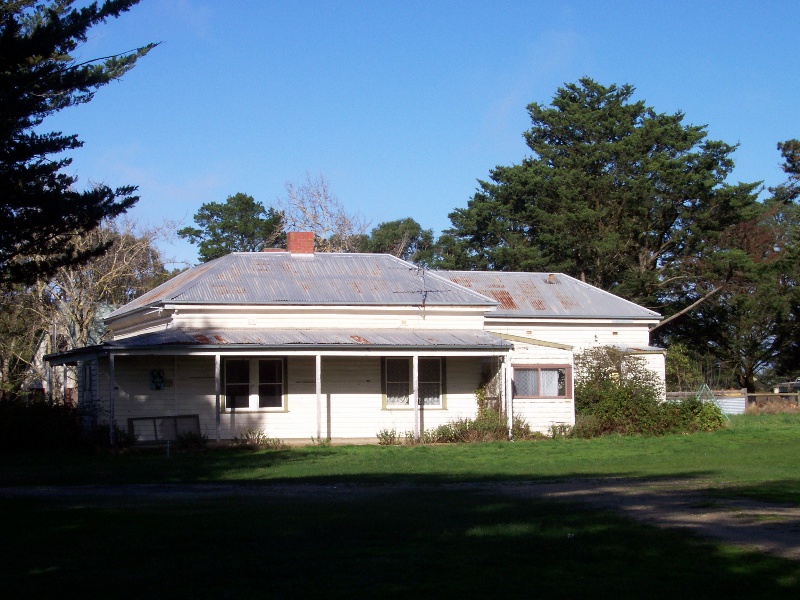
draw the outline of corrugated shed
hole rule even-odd
[[[512,343],[482,330],[405,330],[383,329],[348,330],[302,330],[296,329],[274,330],[238,329],[208,329],[196,330],[168,329],[163,331],[127,338],[105,344],[109,349],[131,349],[182,345],[193,346],[240,346],[270,348],[340,347],[389,348],[509,349]]]
[[[724,414],[744,414],[746,410],[747,397],[743,395],[739,397],[720,397],[715,399],[714,401],[719,407]]]
[[[489,298],[452,284],[449,280],[392,256],[376,254],[318,254],[300,256],[284,253],[234,253],[191,269],[114,312],[109,318],[114,318],[143,307],[163,303],[203,303],[273,305],[369,305],[492,306],[496,303]]]
[[[659,314],[566,275],[545,273],[455,271],[436,271],[436,273],[465,288],[496,300],[499,304],[498,309],[487,314],[487,318],[510,317],[581,318],[642,319],[652,320],[662,318]]]

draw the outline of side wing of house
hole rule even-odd
[[[663,349],[650,346],[650,331],[661,319],[662,315],[563,274],[544,273],[443,271],[439,273],[456,284],[494,299],[498,302],[497,308],[486,313],[485,326],[487,331],[506,336],[528,337],[546,342],[570,346],[577,353],[587,348],[599,346],[613,346],[632,356],[640,357],[661,381],[665,381],[665,353]]]
[[[573,352],[571,346],[538,340],[524,336],[501,334],[498,336],[513,344],[509,360],[510,391],[512,398],[513,416],[521,418],[535,431],[548,434],[553,427],[575,425],[574,378],[573,374],[574,368]]]

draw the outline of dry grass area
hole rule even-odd
[[[767,396],[757,397],[755,401],[747,403],[746,412],[749,414],[768,414],[791,413],[795,414],[800,413],[800,407],[795,396],[790,397],[780,396]]]

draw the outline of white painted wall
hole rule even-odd
[[[539,340],[572,346],[576,352],[589,346],[604,345],[649,346],[649,329],[646,324],[634,323],[630,324],[622,323],[615,323],[611,321],[577,322],[559,321],[534,323],[502,324],[487,319],[486,327],[488,331],[533,338]]]
[[[548,433],[552,425],[564,424],[572,426],[575,422],[574,377],[570,377],[570,386],[568,392],[568,398],[514,399],[513,408],[513,415],[523,418],[535,432]],[[568,365],[571,371],[574,366],[572,351],[564,349],[515,342],[511,360],[511,366],[532,365]]]
[[[215,310],[205,307],[188,307],[181,308],[169,318],[164,318],[155,311],[150,319],[139,318],[119,321],[110,324],[115,339],[119,340],[136,335],[158,331],[171,327],[190,329],[312,329],[347,329],[356,331],[366,329],[483,329],[483,310],[458,307],[332,307],[220,307]]]
[[[127,419],[133,417],[199,414],[201,433],[215,439],[214,357],[147,357],[115,356],[115,416],[118,427],[127,427]],[[400,434],[414,430],[414,407],[384,409],[381,387],[381,360],[377,357],[322,357],[322,390],[321,435],[326,438],[330,421],[330,435],[334,438],[373,438],[381,429],[396,429]],[[315,387],[315,358],[311,356],[289,357],[287,386],[289,394],[286,411],[238,411],[221,413],[220,433],[222,439],[232,439],[248,428],[261,429],[270,437],[285,439],[310,439],[317,436],[317,401]],[[474,417],[478,409],[474,394],[481,381],[483,359],[479,357],[446,357],[446,408],[423,408],[423,426],[428,429],[461,417]],[[108,360],[100,360],[99,368],[100,421],[108,423],[109,409]],[[161,390],[150,390],[152,370],[163,371],[167,386]]]

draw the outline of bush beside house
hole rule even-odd
[[[592,437],[609,434],[632,435],[661,435],[669,433],[712,431],[724,427],[725,419],[717,405],[692,397],[676,402],[665,402],[662,383],[638,356],[627,355],[614,347],[594,347],[575,355],[576,382],[575,386],[576,424],[571,433],[578,437]]]

